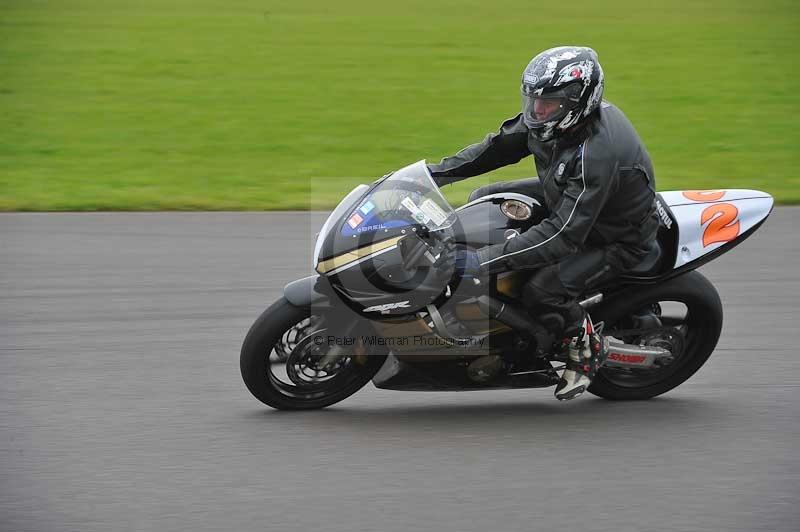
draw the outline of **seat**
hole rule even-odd
[[[652,242],[647,254],[640,264],[635,267],[630,271],[626,272],[624,276],[653,276],[660,273],[664,252],[661,244],[657,239]]]

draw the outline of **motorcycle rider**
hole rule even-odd
[[[548,49],[533,58],[522,74],[522,113],[502,123],[500,130],[428,168],[439,186],[497,169],[533,154],[539,177],[489,185],[472,192],[470,201],[484,195],[501,192],[518,192],[535,198],[547,208],[550,216],[539,224],[501,244],[461,251],[456,265],[462,275],[478,277],[509,270],[534,270],[523,290],[523,301],[536,303],[531,312],[557,312],[565,318],[568,353],[567,366],[554,392],[559,400],[572,399],[585,391],[605,358],[600,336],[594,332],[591,320],[576,299],[589,288],[608,281],[638,265],[651,250],[659,224],[656,213],[654,172],[650,157],[631,123],[618,108],[602,100],[605,79],[595,51],[588,47],[567,46]]]

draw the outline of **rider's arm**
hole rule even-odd
[[[527,145],[528,131],[522,120],[522,114],[503,122],[498,132],[487,135],[483,141],[469,146],[450,157],[443,158],[440,163],[429,165],[429,169],[436,182],[440,186],[485,173],[510,164],[514,164],[531,153]]]
[[[557,262],[568,255],[578,252],[582,247],[599,214],[604,207],[611,191],[615,188],[618,174],[618,163],[611,150],[604,149],[602,144],[593,144],[590,138],[582,146],[582,159],[577,176],[569,178],[559,203],[547,219],[516,237],[499,244],[477,250],[483,273],[493,273],[507,270],[536,268]]]

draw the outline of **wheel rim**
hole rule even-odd
[[[326,331],[322,317],[312,315],[301,320],[287,329],[281,337],[266,354],[266,365],[267,377],[274,388],[287,397],[304,400],[316,400],[323,399],[340,392],[358,377],[363,366],[357,359],[353,352],[343,351],[340,357],[323,367],[320,363],[331,348],[323,341]]]
[[[682,300],[660,300],[644,304],[632,314],[625,317],[611,327],[607,327],[604,332],[627,343],[663,348],[671,351],[671,356],[661,361],[655,368],[626,368],[602,367],[599,374],[608,382],[619,387],[632,389],[649,387],[665,380],[676,374],[688,364],[702,337],[703,329],[706,322],[702,309]],[[618,337],[615,331],[640,332],[636,334],[622,334]],[[657,321],[652,319],[652,315],[658,317]],[[637,318],[646,318],[637,323]]]

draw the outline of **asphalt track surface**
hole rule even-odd
[[[455,393],[410,393],[376,390],[372,385],[331,409],[304,413],[276,412],[256,401],[242,385],[238,367],[239,348],[246,331],[263,308],[280,296],[284,282],[310,273],[311,240],[321,218],[300,213],[0,214],[0,531],[254,531],[367,530],[508,531],[512,530],[695,531],[800,530],[800,371],[797,317],[800,209],[780,208],[748,242],[702,270],[719,288],[727,312],[722,341],[707,365],[687,383],[661,398],[645,402],[609,402],[591,396],[561,405],[548,390]]]

